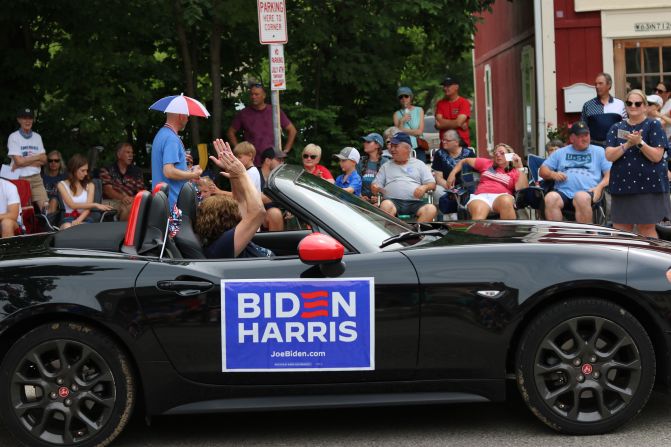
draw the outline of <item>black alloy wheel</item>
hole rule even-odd
[[[40,326],[27,333],[14,344],[2,362],[0,378],[0,394],[7,396],[0,405],[0,413],[12,434],[28,446],[94,446],[107,445],[121,432],[131,414],[135,398],[134,380],[126,357],[112,340],[92,327],[72,322],[56,322]]]
[[[584,435],[599,434],[611,431],[623,425],[641,411],[648,399],[654,383],[656,365],[653,346],[644,328],[631,314],[616,304],[600,299],[577,298],[554,305],[543,311],[528,327],[522,338],[517,356],[517,382],[522,396],[533,413],[555,430],[571,434]]]

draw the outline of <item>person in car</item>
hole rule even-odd
[[[57,187],[65,207],[65,214],[60,229],[63,229],[84,223],[90,223],[93,221],[89,218],[90,210],[95,209],[102,211],[109,211],[113,209],[109,206],[93,202],[95,191],[95,186],[92,182],[88,174],[88,161],[82,154],[74,154],[67,163],[68,178],[60,182]]]
[[[500,143],[495,146],[492,159],[482,158],[466,158],[459,161],[448,175],[447,182],[448,189],[454,187],[456,177],[461,171],[465,163],[480,173],[480,181],[474,195],[472,195],[467,203],[468,210],[473,220],[481,220],[486,219],[490,212],[498,213],[501,219],[512,220],[516,219],[514,193],[518,190],[528,187],[527,175],[521,174],[519,170],[523,169],[522,161],[510,145]]]
[[[244,165],[232,152],[229,144],[218,138],[213,142],[218,157],[210,156],[210,160],[222,170],[221,174],[228,178],[231,184],[232,196],[216,195],[209,197],[202,202],[197,212],[194,230],[203,243],[203,250],[207,258],[233,258],[243,256],[268,256],[269,251],[252,243],[252,239],[263,223],[266,213],[260,194],[253,184]]]

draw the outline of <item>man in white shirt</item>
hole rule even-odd
[[[17,118],[20,128],[9,136],[7,145],[8,149],[8,154],[12,160],[10,165],[12,170],[22,179],[28,180],[31,186],[31,191],[32,201],[37,203],[40,208],[48,203],[48,197],[40,173],[40,169],[47,162],[46,152],[40,135],[32,130],[34,119],[34,112],[29,108],[21,108],[17,114]]]
[[[10,237],[14,236],[15,231],[18,227],[18,222],[20,207],[20,200],[17,188],[14,184],[4,179],[0,179],[0,223],[2,231],[2,238]]]

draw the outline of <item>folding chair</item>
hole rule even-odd
[[[19,226],[21,233],[26,234],[32,234],[38,232],[38,225],[32,200],[31,189],[29,181],[21,179],[6,179],[16,186],[19,195],[20,201]]]

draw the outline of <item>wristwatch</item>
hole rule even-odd
[[[639,149],[642,149],[643,148],[643,144],[641,143],[639,143],[635,146]]]

